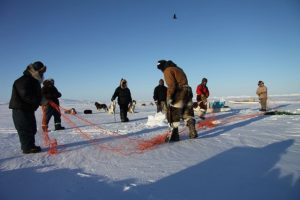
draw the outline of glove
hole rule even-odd
[[[167,105],[168,107],[172,106],[173,99],[172,101],[172,99],[168,99],[167,101]]]

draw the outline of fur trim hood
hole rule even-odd
[[[36,62],[31,64],[27,66],[26,70],[22,73],[25,75],[29,75],[36,79],[37,80],[41,83],[44,81],[44,73],[45,73],[47,68],[42,62],[38,61]]]
[[[120,87],[123,89],[127,88],[127,83],[126,79],[124,79],[122,78],[120,82]]]

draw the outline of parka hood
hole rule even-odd
[[[127,88],[127,83],[126,79],[124,79],[122,78],[120,82],[120,87],[123,89]]]

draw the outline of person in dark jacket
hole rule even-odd
[[[54,84],[54,80],[52,79],[48,79],[43,82],[42,93],[43,97],[49,102],[53,102],[56,106],[57,107],[52,107],[48,102],[47,104],[43,106],[43,110],[45,113],[43,114],[42,127],[44,131],[47,131],[49,122],[52,116],[54,117],[55,130],[61,130],[65,129],[65,128],[61,126],[61,114],[59,110],[59,99],[62,95],[61,94],[55,86]]]
[[[166,81],[168,87],[167,92],[167,117],[169,124],[172,129],[172,135],[166,140],[171,141],[179,141],[179,135],[178,128],[180,124],[180,120],[183,118],[189,130],[189,138],[197,138],[198,136],[195,126],[195,123],[192,97],[193,99],[193,93],[191,88],[188,84],[188,80],[183,70],[179,67],[171,60],[165,61],[167,60],[159,60],[157,64],[157,68],[163,72],[165,81]]]
[[[9,108],[12,109],[12,116],[15,127],[18,133],[20,142],[21,144],[21,148],[24,154],[33,153],[37,153],[41,151],[40,147],[35,145],[35,135],[37,131],[37,127],[35,115],[35,112],[41,104],[42,102],[41,84],[43,81],[43,76],[46,70],[46,66],[42,62],[38,61],[27,66],[26,70],[23,72],[23,76],[14,81],[11,98],[9,104]]]
[[[164,80],[162,79],[159,80],[159,85],[155,87],[154,92],[153,98],[157,107],[157,112],[161,112],[166,113],[167,109],[166,101],[167,93],[167,88],[164,84]]]
[[[126,80],[122,78],[120,82],[120,86],[116,88],[116,89],[112,97],[111,101],[114,101],[118,96],[118,102],[120,110],[120,114],[121,122],[128,122],[129,120],[127,116],[128,108],[131,103],[132,105],[132,100],[131,93],[128,87],[127,86],[127,82]]]

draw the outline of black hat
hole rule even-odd
[[[164,85],[164,80],[162,79],[160,79],[159,82],[160,85]]]
[[[258,80],[258,85],[264,84],[264,82],[260,80],[259,82]]]
[[[163,71],[165,69],[167,62],[166,60],[159,60],[157,64],[157,68]]]
[[[46,67],[41,61],[37,61],[32,64],[32,65],[35,71],[44,72],[46,71]]]
[[[207,78],[203,78],[202,81],[203,82],[208,82]]]

